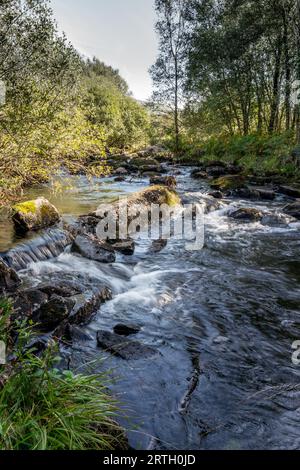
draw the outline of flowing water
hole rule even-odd
[[[148,254],[150,242],[139,241],[134,256],[128,257],[119,254],[115,265],[104,265],[75,256],[65,249],[57,258],[30,263],[26,270],[20,271],[23,277],[38,282],[39,278],[50,273],[72,274],[79,273],[101,280],[112,288],[114,299],[104,304],[92,322],[83,329],[85,336],[64,351],[71,365],[79,370],[108,371],[112,380],[110,388],[122,405],[123,413],[119,421],[127,428],[131,446],[138,448],[169,449],[300,449],[300,367],[292,364],[292,343],[300,338],[300,224],[290,221],[279,212],[285,201],[279,199],[273,202],[261,203],[228,199],[220,209],[207,215],[205,222],[205,247],[200,251],[186,251],[184,240],[170,240],[166,248],[159,253]],[[110,179],[89,181],[81,176],[76,183],[76,190],[57,196],[45,193],[45,187],[35,191],[33,195],[45,194],[69,218],[96,208],[98,203],[141,189],[149,181],[141,180],[115,184]],[[133,338],[156,349],[158,354],[146,359],[128,362],[97,349],[96,334],[98,330],[112,330],[117,323],[138,324],[142,330]],[[182,169],[182,173],[178,178],[178,190],[188,200],[198,200],[208,189],[205,183],[193,180],[189,177],[190,169]],[[258,207],[270,214],[265,222],[242,223],[227,217],[229,207]],[[2,250],[16,243],[9,231],[0,238]]]

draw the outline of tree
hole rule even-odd
[[[183,87],[185,76],[185,66],[186,62],[189,31],[188,25],[189,11],[190,9],[188,0],[155,0],[155,7],[158,18],[156,25],[156,30],[159,37],[159,56],[156,62],[150,70],[155,87],[154,100],[159,102],[164,107],[169,107],[174,116],[175,149],[178,153],[180,146],[180,129],[179,114],[183,96]]]

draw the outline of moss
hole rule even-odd
[[[222,177],[221,177],[213,181],[211,185],[212,188],[225,191],[230,190],[239,189],[245,186],[245,179],[243,176],[237,175],[230,175]]]
[[[154,204],[167,204],[170,206],[174,206],[180,204],[180,199],[176,192],[171,190],[166,187],[162,185],[156,185],[148,188],[134,196],[133,201],[134,202]]]
[[[13,206],[12,208],[14,212],[19,212],[23,214],[28,214],[30,213],[35,214],[37,210],[37,208],[36,201],[25,201],[27,202],[20,203]]]

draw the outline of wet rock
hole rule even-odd
[[[153,240],[151,246],[148,251],[148,254],[156,254],[160,252],[167,246],[168,242],[168,240],[160,239],[156,240]]]
[[[220,191],[219,191],[215,190],[217,191],[213,191],[209,193],[207,194],[215,199],[222,199],[224,196],[222,192]]]
[[[234,191],[233,191],[232,195],[235,197],[246,199],[257,200],[274,200],[276,195],[274,191],[270,189],[258,188],[254,188],[244,187],[246,188],[241,188]]]
[[[229,217],[230,217],[237,220],[248,221],[257,221],[262,219],[263,218],[263,214],[258,210],[253,208],[241,208],[237,210],[229,213]]]
[[[113,250],[121,253],[127,256],[130,256],[134,254],[135,248],[135,244],[134,240],[130,239],[128,240],[108,241],[108,243],[112,246]]]
[[[122,176],[117,176],[119,177],[114,178],[114,182],[122,182],[126,181],[126,178]]]
[[[114,328],[114,333],[121,336],[127,336],[125,337],[132,335],[139,333],[139,332],[141,329],[140,327],[135,325],[129,324],[117,324]]]
[[[239,189],[245,187],[245,182],[246,182],[244,177],[240,175],[228,175],[221,177],[213,181],[211,184],[212,189],[214,189],[224,191],[230,191]]]
[[[76,342],[81,341],[79,342],[84,342],[93,340],[92,336],[86,333],[83,329],[83,328],[76,325],[73,325],[67,324],[65,329],[64,336],[67,340]]]
[[[11,268],[9,268],[0,258],[0,293],[2,293],[5,291],[15,289],[21,283],[20,279],[15,271]]]
[[[33,316],[34,312],[38,311],[44,303],[45,304],[48,300],[48,295],[37,288],[31,288],[33,289],[28,289],[21,291],[17,291],[14,297],[13,303],[15,312],[17,317],[23,317],[25,316],[29,318]]]
[[[97,331],[97,343],[99,347],[123,359],[128,360],[134,360],[143,359],[151,357],[157,353],[153,348],[144,345],[137,341],[128,340],[121,336],[107,331]]]
[[[149,209],[151,206],[151,204],[157,204],[159,205],[166,204],[170,206],[175,206],[180,204],[181,202],[180,198],[176,192],[164,186],[160,185],[155,185],[157,186],[152,186],[141,191],[131,195],[127,198],[127,202],[128,208],[135,206],[140,206],[144,209]],[[103,206],[99,206],[101,210],[89,214],[93,217],[98,217],[98,223],[103,215]],[[118,214],[119,202],[112,204]]]
[[[52,226],[60,221],[60,216],[56,208],[46,199],[42,197],[38,199],[17,204],[12,207],[13,213],[12,219],[15,225],[16,230],[22,232],[33,231]]]
[[[298,188],[293,187],[289,186],[285,186],[281,185],[280,187],[279,185],[278,192],[281,194],[294,198],[300,198],[300,189]]]
[[[115,255],[113,250],[106,244],[100,241],[95,237],[90,236],[86,235],[78,235],[74,241],[71,248],[72,252],[77,253],[86,258],[92,260],[104,263],[113,263],[115,260]]]
[[[75,237],[80,234],[86,234],[84,233],[91,234],[96,234],[96,228],[99,222],[99,219],[93,216],[87,215],[83,215],[85,216],[80,216],[76,222],[73,226],[73,228],[75,232]]]
[[[263,215],[262,224],[267,226],[278,227],[285,227],[289,224],[297,221],[297,219],[286,214],[281,213],[276,211],[277,212],[264,212]]]
[[[78,285],[78,283],[66,280],[52,280],[51,284],[43,283],[38,286],[39,291],[44,293],[49,296],[55,294],[62,297],[70,297],[82,293],[83,291],[82,287]]]
[[[208,175],[204,170],[197,169],[197,170],[192,171],[191,176],[194,179],[207,179]]]
[[[39,329],[46,332],[51,331],[66,319],[67,319],[74,306],[75,302],[73,299],[66,299],[55,294],[51,296],[50,300],[42,305],[33,315],[33,319],[38,325]]]
[[[283,210],[283,212],[299,220],[300,220],[300,201],[296,201],[296,202],[286,205],[282,210]]]
[[[177,184],[176,178],[172,176],[167,176],[163,177],[159,176],[155,176],[150,178],[150,184],[157,185],[163,185],[170,188],[176,188]]]
[[[100,307],[105,302],[112,299],[112,293],[110,289],[106,286],[102,285],[89,292],[85,292],[84,294],[72,297],[72,300],[76,302],[69,316],[69,320],[70,324],[85,324],[90,321],[90,320]]]
[[[201,198],[200,203],[202,206],[205,214],[207,214],[220,209],[222,205],[222,203],[218,200],[215,198],[211,196],[207,196],[203,195],[202,200]]]

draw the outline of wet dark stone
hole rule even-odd
[[[11,268],[9,268],[0,258],[0,293],[2,293],[7,290],[15,289],[21,282],[16,272]]]
[[[114,251],[116,251],[128,256],[130,256],[134,254],[135,248],[135,244],[134,240],[130,239],[128,240],[108,241],[109,245],[110,244]]]
[[[286,195],[293,198],[300,198],[300,189],[298,188],[293,187],[289,186],[279,186],[278,192],[282,194]]]
[[[117,324],[114,328],[114,332],[118,335],[123,336],[127,336],[125,337],[132,335],[139,333],[139,332],[141,328],[138,326],[130,324]]]
[[[164,249],[167,245],[168,244],[168,240],[160,239],[156,240],[153,240],[151,246],[148,251],[149,254],[153,254],[158,253]]]
[[[97,286],[97,292],[94,291],[86,292],[80,295],[72,297],[72,300],[76,302],[70,314],[69,319],[70,324],[84,324],[90,321],[92,317],[97,311],[103,303],[107,301],[112,299],[112,295],[111,291],[108,287],[104,286]]]
[[[71,299],[66,299],[61,297],[57,295],[53,295],[48,302],[44,303],[33,315],[33,321],[37,323],[40,330],[45,331],[52,331],[56,327],[68,317],[73,307],[74,307],[75,301]]]
[[[113,263],[115,260],[115,255],[113,249],[110,250],[106,244],[104,249],[104,246],[99,240],[95,238],[90,236],[78,235],[74,241],[72,247],[72,252],[77,253],[86,258],[92,260],[104,263]]]
[[[261,220],[263,216],[261,212],[256,209],[252,208],[242,208],[230,213],[229,216],[230,217],[237,220],[248,221],[256,221]]]
[[[214,191],[213,191],[208,194],[210,196],[216,199],[222,199],[224,196],[222,192],[220,191],[216,191],[218,190]]]
[[[33,288],[31,289],[27,289],[23,291],[18,291],[15,296],[13,302],[15,313],[17,317],[24,317],[22,316],[30,317],[44,304],[48,301],[48,295],[37,288]]]
[[[191,174],[191,177],[195,179],[205,179],[209,176],[208,175],[204,169],[196,169],[198,170],[193,170]]]
[[[83,292],[83,288],[78,283],[66,280],[52,280],[51,284],[43,283],[38,286],[38,289],[49,296],[55,294],[62,297],[70,297],[79,294]]]
[[[300,201],[298,201],[287,205],[282,209],[284,213],[285,213],[300,220]]]
[[[176,178],[172,176],[166,176],[162,177],[158,176],[154,176],[150,178],[150,184],[157,185],[162,185],[166,186],[170,188],[176,188],[177,184]]]
[[[274,191],[270,189],[260,188],[252,188],[247,187],[243,188],[240,188],[233,191],[232,195],[239,198],[255,200],[274,200],[276,195]]]
[[[118,176],[114,178],[114,181],[117,182],[122,182],[126,181],[126,178],[122,176]]]
[[[121,336],[107,331],[97,331],[97,343],[99,347],[123,359],[128,360],[136,360],[141,359],[148,358],[156,354],[156,352],[153,348],[144,345],[137,341],[128,340]]]

